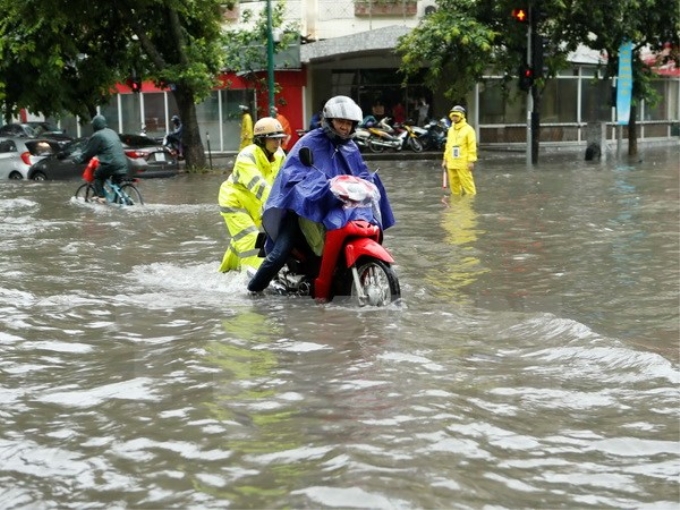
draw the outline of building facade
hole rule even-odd
[[[277,107],[289,120],[294,131],[305,129],[311,116],[327,98],[340,93],[353,97],[366,113],[379,101],[389,115],[394,104],[402,103],[408,117],[416,120],[416,107],[423,99],[429,106],[429,116],[435,118],[445,116],[451,106],[441,91],[427,89],[416,76],[404,87],[399,71],[399,58],[393,51],[398,38],[412,29],[437,6],[432,0],[287,0],[285,24],[295,24],[303,36],[303,43],[299,47],[299,59],[292,59],[293,65],[275,70],[275,79],[283,91],[276,98]],[[541,143],[585,144],[587,123],[602,122],[608,126],[607,136],[614,140],[616,135],[611,96],[612,82],[598,78],[599,55],[585,49],[570,55],[571,67],[549,82],[543,95],[541,114]],[[476,128],[479,144],[526,144],[526,94],[503,94],[503,76],[489,76],[471,91],[467,101],[470,123]],[[266,115],[266,97],[257,94],[250,81],[231,73],[225,73],[210,98],[196,107],[204,145],[214,152],[232,152],[238,149],[240,124],[239,104],[250,103],[257,116]],[[113,128],[121,132],[138,132],[144,129],[150,136],[163,136],[169,129],[169,118],[178,111],[171,91],[157,89],[150,83],[144,83],[140,94],[134,94],[124,85],[119,85],[117,95],[101,109]],[[667,139],[680,135],[680,70],[672,69],[658,75],[653,84],[661,100],[655,104],[642,104],[637,110],[640,140]],[[266,8],[266,0],[240,0],[233,10],[224,12],[225,28],[241,23],[243,11],[248,9],[257,14]],[[62,125],[71,134],[86,135],[90,126],[80,126],[76,119],[62,119]]]

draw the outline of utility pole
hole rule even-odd
[[[527,2],[526,7],[522,7],[516,8],[511,11],[511,17],[521,25],[526,25],[526,54],[523,58],[523,61],[518,70],[518,78],[520,90],[526,93],[527,118],[526,121],[526,163],[528,166],[532,164],[532,159],[533,135],[532,130],[534,117],[533,110],[534,70],[532,66],[532,50],[533,32],[532,7],[531,2]]]
[[[267,80],[268,96],[268,107],[269,115],[273,117],[275,116],[274,109],[275,105],[274,98],[274,50],[272,12],[271,0],[267,0],[266,3],[267,25],[267,66],[268,76]]]
[[[538,163],[540,124],[541,97],[536,84],[536,79],[543,78],[544,74],[543,70],[544,60],[544,40],[539,30],[539,25],[543,16],[542,9],[542,0],[533,0],[529,10],[530,14],[530,35],[528,52],[530,53],[530,63],[534,80],[531,89],[532,105],[531,122],[532,143],[531,150],[531,161],[533,165]],[[533,98],[537,98],[535,102]]]
[[[526,163],[529,167],[533,162],[532,154],[533,144],[533,95],[534,85],[533,81],[527,92],[527,117],[526,138],[527,142],[526,149]],[[529,22],[527,25],[527,52],[526,59],[528,67],[531,71],[533,76],[532,56],[533,24],[532,7],[530,3],[528,8]]]

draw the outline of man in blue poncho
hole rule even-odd
[[[263,226],[267,235],[266,258],[249,283],[248,291],[259,292],[266,288],[286,262],[294,247],[306,242],[300,226],[301,219],[321,224],[326,231],[341,228],[350,220],[363,219],[378,224],[384,230],[393,225],[395,221],[383,184],[377,174],[370,173],[356,144],[352,139],[357,126],[363,119],[362,109],[348,96],[335,96],[324,104],[321,127],[309,132],[294,145],[275,180],[263,213]],[[351,175],[365,179],[376,185],[381,196],[379,207],[381,216],[378,220],[368,208],[342,208],[343,202],[331,192],[330,179],[340,175]],[[299,149],[307,146],[313,154],[314,167],[305,166],[299,159]]]

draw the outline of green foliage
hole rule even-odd
[[[226,30],[223,37],[224,63],[224,68],[236,72],[251,73],[267,69],[267,55],[266,51],[267,31],[267,23],[266,10],[262,9],[258,17],[249,9],[245,9],[241,13],[243,24],[238,27]],[[298,40],[299,36],[298,27],[291,25],[283,27],[285,4],[284,0],[272,3],[272,26],[275,31],[280,34],[280,38],[276,45],[278,50],[285,49],[292,43]]]
[[[668,60],[675,60],[676,66],[680,66],[680,10],[676,4],[674,9],[670,4],[664,4],[655,0],[632,0],[624,2],[611,0],[600,0],[595,8],[574,1],[573,17],[581,35],[585,35],[580,42],[609,56],[605,66],[605,76],[612,77],[618,73],[618,49],[625,40],[633,41],[633,76],[634,82],[633,95],[634,101],[644,99],[653,103],[658,97],[649,84],[653,76],[650,64],[658,64]],[[658,54],[657,62],[647,63],[640,59],[641,53],[645,48]]]
[[[418,73],[425,64],[429,66],[426,76],[426,84],[435,89],[443,82],[447,83],[446,95],[453,100],[463,98],[497,58],[493,50],[500,35],[492,26],[486,26],[477,20],[475,2],[470,0],[441,1],[437,11],[423,20],[417,28],[401,38],[396,49],[402,56],[401,70],[408,76]]]
[[[258,17],[250,9],[246,9],[241,13],[243,25],[225,31],[223,40],[224,58],[224,67],[228,70],[241,73],[251,82],[252,87],[262,93],[268,89],[268,79],[261,73],[268,68],[266,45],[267,41],[267,18],[266,9],[262,9]],[[299,40],[299,29],[295,24],[284,25],[285,1],[280,0],[272,5],[272,27],[278,38],[275,47],[275,51],[282,51]],[[282,91],[279,84],[274,82],[274,96]]]
[[[526,6],[528,2],[519,3],[508,0],[437,0],[438,11],[422,20],[417,28],[401,38],[396,49],[402,58],[401,70],[408,77],[416,74],[425,66],[427,84],[433,88],[443,87],[447,96],[452,99],[463,99],[476,83],[482,81],[484,75],[494,74],[509,77],[516,76],[518,66],[525,57],[527,50],[527,25],[516,21],[510,15],[513,8]],[[678,61],[680,22],[680,11],[656,0],[600,0],[593,2],[574,0],[543,0],[535,3],[541,6],[542,15],[538,24],[539,33],[545,38],[547,48],[543,63],[547,69],[546,78],[538,81],[539,88],[560,70],[570,67],[566,57],[581,44],[610,55],[606,69],[609,76],[616,75],[618,63],[617,53],[620,45],[626,38],[634,41],[636,58],[643,47],[659,50],[670,43],[671,49],[665,57]],[[651,98],[651,90],[647,85],[650,74],[648,65],[635,58],[634,81],[638,98]]]
[[[140,76],[179,85],[197,101],[207,96],[214,83],[214,75],[221,69],[220,20],[219,2],[212,0],[140,0],[109,3],[80,0],[0,0],[3,16],[0,20],[0,80],[7,88],[4,104],[8,116],[22,107],[48,114],[66,111],[88,118],[97,106],[109,98],[114,84],[125,79],[133,69]]]
[[[68,112],[88,120],[95,112],[97,106],[108,101],[114,92],[114,85],[123,81],[133,73],[158,84],[171,84],[185,128],[185,142],[189,145],[186,155],[187,167],[205,165],[205,158],[196,120],[195,105],[209,95],[216,83],[216,77],[225,67],[224,39],[222,31],[222,7],[234,7],[234,2],[221,2],[217,0],[119,0],[115,2],[100,2],[89,0],[0,0],[0,85],[3,115],[8,118],[22,108],[51,115]],[[255,42],[261,34],[256,34],[250,39]]]

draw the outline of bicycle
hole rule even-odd
[[[104,192],[107,203],[125,206],[138,205],[144,205],[143,198],[140,192],[134,183],[137,180],[122,178],[107,178],[104,184]],[[93,184],[89,182],[85,182],[75,191],[75,197],[86,202],[93,202],[96,196]]]

